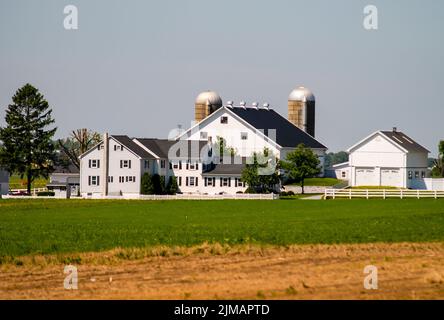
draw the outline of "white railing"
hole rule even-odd
[[[279,199],[279,195],[271,193],[269,194],[226,194],[216,195],[194,194],[187,194],[165,195],[151,195],[125,194],[121,196],[105,196],[95,195],[91,197],[83,197],[89,199],[107,199],[142,200],[223,200],[227,199],[244,200],[272,200]]]
[[[407,198],[433,198],[435,199],[440,198],[444,198],[444,191],[434,190],[419,190],[397,189],[331,189],[326,189],[324,195],[324,199],[349,198],[347,199],[358,198],[384,198],[382,199],[391,198],[398,198],[402,199]]]
[[[269,194],[233,194],[211,195],[188,194],[166,195],[140,195],[138,199],[145,200],[222,200],[226,199],[247,200],[272,200],[279,199],[279,195],[271,193]]]
[[[49,190],[45,187],[41,187],[43,188],[33,188],[31,189],[31,193],[32,195],[36,195],[39,192],[45,192]],[[27,189],[10,189],[9,191],[13,193],[20,192],[27,192]]]

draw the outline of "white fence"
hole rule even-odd
[[[119,196],[110,196],[104,198],[108,199],[127,199],[150,200],[223,200],[227,199],[244,200],[272,200],[279,199],[279,195],[271,193],[269,194],[231,194],[213,195],[187,194],[165,195],[143,195],[125,196],[127,195]]]
[[[45,187],[41,187],[43,188],[32,188],[31,191],[31,195],[35,195],[39,192],[45,192],[49,190]],[[13,193],[22,192],[24,193],[27,192],[27,189],[10,189],[9,191]]]
[[[326,189],[324,195],[324,199],[349,198],[347,199],[358,198],[367,198],[365,199],[374,198],[398,198],[402,199],[407,198],[418,198],[416,199],[425,198],[444,198],[444,191],[432,190],[416,190],[394,189]]]
[[[245,200],[274,200],[279,199],[279,195],[271,193],[272,194],[234,194],[210,195],[188,194],[166,195],[137,195],[139,194],[129,195],[129,194],[121,196],[104,196],[98,195],[82,197],[83,198],[75,197],[70,197],[73,199],[93,199],[116,200],[222,200],[226,199]],[[60,199],[62,198],[51,196],[17,196],[5,195],[1,197],[4,199]]]

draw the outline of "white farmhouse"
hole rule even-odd
[[[108,137],[105,133],[103,141],[98,144],[80,156],[80,192],[82,196],[133,195],[140,194],[140,180],[143,173],[152,171],[155,166],[155,157],[126,136],[116,135]]]
[[[395,127],[392,131],[376,131],[348,149],[349,155],[349,162],[350,186],[390,186],[404,188],[417,188],[423,183],[423,179],[427,177],[428,173],[428,155],[429,151],[402,132],[398,132]]]
[[[7,195],[9,191],[9,173],[1,168],[0,169],[0,196],[3,195]]]

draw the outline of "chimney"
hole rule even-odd
[[[393,131],[392,129],[393,132],[397,132],[397,127],[393,127]]]
[[[109,166],[109,136],[107,132],[105,132],[103,136],[103,141],[104,145],[103,152],[103,179],[102,177],[103,185],[103,189],[102,193],[103,197],[108,195],[108,186]]]

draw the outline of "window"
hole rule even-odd
[[[144,163],[144,168],[147,169],[149,168],[149,160],[145,160]]]
[[[426,176],[426,172],[425,171],[421,171],[421,178],[425,178]]]
[[[89,162],[89,168],[100,168],[100,160],[98,159],[90,159]]]
[[[195,170],[195,164],[190,162],[189,163],[188,169],[189,168],[191,170]]]
[[[124,183],[125,181],[124,180],[124,176],[119,176],[119,183]]]
[[[136,179],[135,176],[126,176],[126,182],[135,182]]]
[[[231,186],[231,178],[220,178],[221,184],[221,186]]]
[[[194,186],[195,184],[195,177],[189,177],[189,186]]]
[[[108,176],[108,183],[113,183],[113,176]]]
[[[214,186],[213,181],[214,178],[210,178],[206,177],[204,178],[205,182],[205,186]]]
[[[413,172],[411,171],[409,171],[408,174],[408,179],[411,180],[413,176]]]
[[[415,171],[415,179],[418,179],[419,177],[419,171]]]
[[[200,137],[203,141],[205,138],[205,141],[208,137],[208,133],[206,132],[200,132]]]
[[[241,132],[241,140],[247,140],[248,138],[248,133],[246,132]]]
[[[244,187],[245,185],[241,179],[239,178],[235,178],[235,187]]]
[[[344,171],[341,172],[341,177],[344,178],[346,178],[346,172]]]
[[[182,184],[182,178],[180,175],[178,178],[178,185],[181,186]]]
[[[129,168],[130,170],[131,166],[131,160],[120,160],[120,168]]]
[[[169,162],[169,168],[171,171],[172,167],[172,162]]]
[[[223,124],[228,124],[228,117],[224,116],[223,115],[220,119],[220,123]]]
[[[178,161],[177,163],[176,161],[173,165],[174,170],[175,169],[178,169],[179,165]]]
[[[99,186],[100,184],[100,177],[98,176],[88,176],[88,185],[93,186]]]
[[[165,168],[165,164],[166,164],[165,160],[161,160],[161,168]]]

